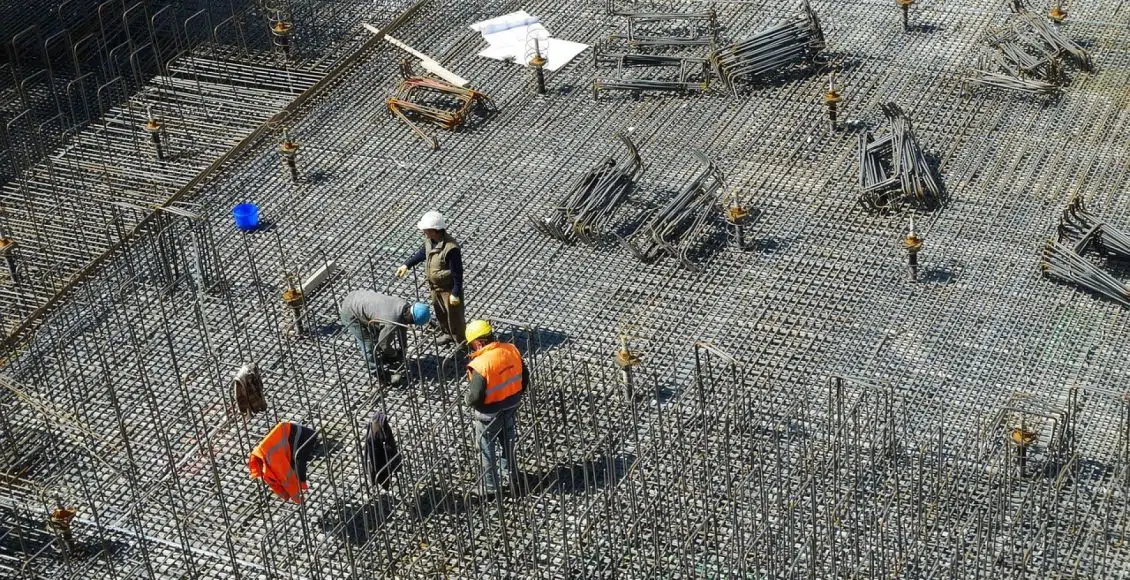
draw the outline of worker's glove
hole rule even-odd
[[[407,274],[409,269],[407,265],[402,265],[397,268],[396,273],[397,278],[404,278]]]
[[[451,295],[449,299],[449,304],[452,306],[459,306],[463,303],[462,302],[461,298],[457,296]]]

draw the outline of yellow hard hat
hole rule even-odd
[[[492,334],[493,330],[489,323],[484,320],[473,320],[466,326],[465,335],[466,342],[470,343],[485,336]]]

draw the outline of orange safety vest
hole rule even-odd
[[[305,482],[300,482],[293,461],[293,451],[290,444],[292,424],[288,422],[279,422],[254,449],[249,458],[250,475],[254,479],[262,479],[276,495],[285,500],[290,500],[301,504],[300,491],[309,488]]]
[[[516,347],[510,343],[493,342],[469,355],[471,360],[468,365],[468,380],[472,370],[484,377],[487,385],[484,404],[493,404],[504,400],[522,391],[523,362]]]

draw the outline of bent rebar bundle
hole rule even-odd
[[[703,12],[692,13],[643,12],[618,10],[613,1],[609,0],[606,6],[606,12],[611,15],[627,17],[627,35],[612,35],[610,39],[623,40],[634,47],[667,47],[708,46],[717,41],[718,24],[716,11],[712,7]]]
[[[1101,257],[1130,260],[1130,236],[1087,211],[1081,198],[1075,196],[1064,211],[1058,229],[1058,240],[1049,240],[1045,245],[1040,266],[1045,275],[1074,284],[1085,289],[1107,297],[1125,306],[1130,306],[1130,288],[1083,255],[1093,248]]]
[[[1064,35],[1054,26],[1042,18],[1038,18],[1025,11],[1016,15],[1001,29],[990,32],[985,39],[989,49],[979,57],[978,63],[966,80],[974,84],[1036,94],[1055,95],[1065,82],[1064,71],[1064,60],[1072,62],[1081,70],[1090,71],[1094,67],[1089,53]]]
[[[455,86],[442,80],[427,77],[409,76],[401,81],[393,95],[387,99],[388,110],[407,124],[413,132],[423,140],[431,145],[433,150],[438,149],[438,140],[433,136],[427,134],[413,119],[432,124],[452,132],[462,126],[477,107],[484,106],[489,110],[495,110],[494,103],[485,93]]]
[[[618,132],[616,136],[626,148],[626,156],[618,159],[608,155],[583,176],[575,182],[560,204],[551,208],[551,214],[544,218],[528,216],[533,225],[546,235],[568,243],[580,241],[591,245],[597,243],[603,228],[613,217],[620,206],[627,198],[636,177],[642,169],[642,162],[637,148],[624,133]]]
[[[711,64],[724,84],[736,95],[737,91],[736,82],[748,80],[797,65],[810,63],[817,54],[825,48],[825,40],[819,19],[806,0],[802,4],[804,15],[772,27],[748,39],[739,41],[715,51],[710,55]]]
[[[695,241],[699,238],[714,210],[719,208],[724,189],[724,177],[718,166],[701,152],[696,150],[693,155],[704,167],[672,198],[661,208],[657,210],[634,232],[622,241],[638,259],[645,262],[653,260],[664,254],[677,258],[687,269],[698,270],[697,266],[690,258],[688,254]]]
[[[598,98],[601,91],[672,91],[676,92],[705,91],[709,88],[710,71],[706,59],[698,57],[606,52],[598,44],[594,49],[594,66],[599,70],[602,65],[615,69],[615,76],[598,77],[593,79],[593,97]],[[669,74],[665,77],[640,76],[636,71],[642,71],[645,75],[663,71]]]
[[[859,156],[860,169],[859,182],[863,192],[859,200],[860,204],[869,211],[885,211],[913,203],[927,210],[935,208],[942,200],[941,188],[918,143],[909,119],[895,103],[880,105],[889,122],[889,132],[877,140],[869,131],[860,135]]]

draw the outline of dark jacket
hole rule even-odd
[[[263,385],[260,373],[256,363],[252,362],[240,368],[233,380],[233,390],[239,412],[244,415],[251,415],[267,410],[267,405],[263,392]]]
[[[317,433],[310,427],[292,422],[289,442],[292,455],[292,462],[300,482],[307,482],[307,465],[318,443]]]
[[[401,459],[392,430],[384,413],[375,412],[370,419],[364,442],[364,468],[370,482],[381,485],[384,490],[389,490],[391,476],[400,468]]]

